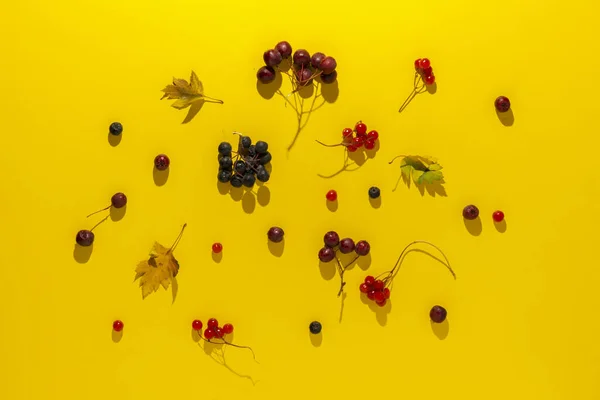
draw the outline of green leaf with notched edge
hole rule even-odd
[[[436,163],[429,165],[428,168],[431,171],[438,171],[442,169],[442,166]]]
[[[423,171],[414,169],[412,172],[412,178],[415,184],[420,184],[421,182],[420,178],[424,173]]]
[[[422,174],[419,180],[419,183],[432,184],[442,180],[443,178],[443,173],[440,171],[429,171]]]
[[[432,157],[416,156],[402,156],[400,166],[402,177],[408,181],[412,179],[415,184],[433,184],[443,180],[442,166],[436,162],[438,161]]]
[[[406,180],[410,180],[411,174],[412,170],[413,172],[413,167],[410,165],[405,165],[401,167],[401,171],[403,176]]]

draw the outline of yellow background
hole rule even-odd
[[[591,1],[448,1],[330,2],[198,1],[22,1],[4,3],[0,28],[0,86],[2,90],[2,261],[0,377],[4,399],[146,399],[173,398],[238,399],[367,398],[371,396],[410,399],[598,399],[599,366],[596,231],[599,222],[597,136],[598,93],[597,4]],[[256,92],[255,73],[262,64],[262,53],[279,41],[337,57],[340,98],[316,111],[291,152],[285,151],[297,126],[294,113],[278,95],[267,101]],[[323,279],[316,256],[324,233],[330,230],[372,243],[370,274],[390,270],[404,244],[416,239],[431,240],[446,252],[459,278],[454,282],[443,266],[420,254],[410,254],[395,283],[391,308],[377,312],[361,301],[357,287],[367,273],[357,267],[349,272],[343,322],[339,322],[338,278]],[[273,175],[262,203],[236,199],[216,189],[216,146],[235,130],[269,142],[273,157]],[[135,264],[146,256],[154,240],[169,246],[185,221],[189,224],[176,254],[181,265],[177,300],[162,289],[145,300],[133,280]],[[358,170],[327,180],[316,175],[334,172],[342,163],[342,149],[320,147],[314,140],[337,142],[342,129],[361,119],[381,134],[381,150]],[[398,153],[434,155],[444,167],[448,197],[432,197],[402,185],[392,193],[400,168],[387,162]],[[244,350],[226,348],[227,369],[208,356],[191,336],[191,320],[213,317],[236,325],[235,343],[253,346],[260,365]],[[174,76],[188,79],[193,68],[210,96],[224,99],[225,105],[206,104],[194,121],[182,126],[185,113],[160,100],[160,91]],[[84,216],[106,205],[117,190],[130,198],[125,218],[98,226],[93,252],[87,264],[73,260],[74,233],[94,224]],[[397,110],[412,88],[413,60],[429,56],[438,80],[437,94],[420,94],[401,115]],[[434,303],[448,308],[449,333],[440,341],[427,316]],[[171,157],[170,177],[164,187],[153,184],[152,158],[163,151]],[[482,232],[476,237],[465,229],[460,210],[471,202],[481,209]],[[500,124],[492,102],[500,94],[512,100],[515,122],[511,128]],[[268,249],[265,232],[275,224],[286,231],[284,255],[276,257]],[[107,127],[114,120],[125,125],[121,143],[114,148],[107,141]],[[316,318],[323,323],[322,344],[315,347],[308,333],[308,323]],[[371,208],[366,192],[372,184],[382,188],[382,208]],[[496,208],[506,212],[507,232],[497,232],[490,216]],[[335,213],[327,209],[323,195],[332,187],[339,192],[339,207]],[[117,317],[126,323],[121,342],[113,343],[110,326]],[[209,249],[215,240],[224,243],[223,261],[214,263]]]

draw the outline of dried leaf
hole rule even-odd
[[[183,79],[173,78],[173,82],[171,85],[167,85],[162,91],[164,93],[161,99],[177,100],[171,106],[180,110],[199,102],[211,102],[223,104],[223,101],[209,97],[204,95],[204,89],[202,83],[194,71],[192,70],[189,83]]]
[[[177,275],[179,270],[179,264],[173,254],[186,226],[184,223],[182,230],[172,246],[167,249],[159,243],[155,242],[148,259],[140,261],[136,268],[136,274],[135,278],[140,280],[139,284],[142,290],[142,297],[145,298],[150,294],[157,291],[161,285],[166,290]]]

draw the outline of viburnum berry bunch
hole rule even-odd
[[[444,260],[443,264],[448,268],[454,279],[456,279],[456,276],[446,256],[440,248],[429,242],[418,240],[410,243],[403,249],[392,270],[382,273],[376,277],[370,276],[365,277],[364,282],[359,285],[360,292],[366,294],[369,300],[374,301],[377,305],[381,307],[385,306],[391,295],[393,281],[396,276],[400,266],[408,250],[413,246],[417,244],[425,244],[430,246],[437,250],[442,256]]]
[[[348,152],[355,152],[363,147],[366,150],[372,150],[374,149],[379,138],[379,134],[375,129],[367,132],[367,128],[366,124],[360,121],[355,124],[354,129],[348,128],[343,129],[342,134],[342,142],[335,144],[326,144],[318,140],[315,140],[320,144],[327,147],[344,146]]]
[[[255,361],[256,359],[254,352],[250,347],[234,344],[226,339],[227,335],[231,335],[233,333],[234,327],[231,323],[227,323],[220,327],[217,318],[210,318],[207,322],[206,329],[202,332],[203,325],[202,321],[197,319],[192,322],[192,329],[197,332],[200,338],[209,343],[229,345],[238,348],[247,349],[251,351]]]
[[[427,58],[420,58],[414,61],[414,66],[415,70],[413,84],[413,89],[398,111],[402,112],[417,95],[423,93],[428,89],[426,88],[434,85],[436,79],[431,66],[431,61]]]
[[[340,240],[340,237],[338,233],[334,231],[329,231],[324,236],[324,247],[318,251],[318,256],[319,260],[324,263],[328,263],[334,260],[336,261],[341,282],[338,297],[343,293],[343,289],[346,284],[344,280],[344,274],[346,271],[359,257],[368,255],[370,251],[370,244],[365,240],[361,240],[355,243],[351,238],[345,238]],[[350,262],[344,266],[337,255],[338,252],[342,254],[348,254],[354,252],[357,256]]]

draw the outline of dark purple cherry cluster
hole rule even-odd
[[[264,52],[263,57],[265,65],[258,70],[257,75],[257,79],[264,84],[270,83],[275,79],[277,71],[290,75],[298,88],[312,84],[313,80],[318,77],[323,84],[330,84],[335,82],[337,78],[337,62],[333,57],[327,56],[321,52],[317,52],[312,55],[305,49],[299,49],[292,53],[292,48],[289,42],[283,41],[277,44],[274,49],[270,49]],[[293,75],[288,72],[290,58],[293,71]]]

